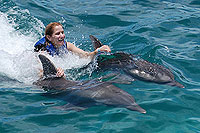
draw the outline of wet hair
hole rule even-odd
[[[49,24],[48,24],[45,29],[45,36],[46,42],[45,40],[44,44],[39,44],[35,46],[33,47],[35,47],[34,50],[35,52],[44,51],[48,51],[46,48],[47,44],[48,46],[50,42],[51,43],[46,36],[48,36],[46,35],[52,36],[53,32],[54,32],[54,28],[57,26],[62,26],[63,27],[61,23],[57,22],[53,22]]]
[[[63,27],[61,23],[57,22],[53,22],[49,24],[48,24],[45,29],[45,36],[50,35],[48,36],[52,36],[53,32],[54,32],[54,28],[57,26],[62,26]],[[46,39],[48,40],[47,37]]]

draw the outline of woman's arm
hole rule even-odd
[[[97,49],[92,52],[87,52],[77,47],[73,44],[69,42],[67,42],[67,46],[68,50],[73,52],[74,53],[75,53],[83,57],[89,57],[93,58],[95,54],[96,55],[98,52],[98,50],[107,52],[111,52],[110,48],[108,47],[110,46],[104,45],[101,47]]]

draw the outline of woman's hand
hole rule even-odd
[[[111,52],[111,50],[109,46],[108,45],[104,45],[102,46],[96,50],[100,49],[98,50],[106,52]]]
[[[61,77],[65,76],[64,71],[62,68],[57,68],[57,72],[56,75],[57,77]]]

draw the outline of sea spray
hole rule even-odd
[[[38,53],[34,53],[33,50],[33,46],[39,37],[38,34],[40,34],[42,30],[38,30],[36,33],[37,26],[32,27],[32,28],[28,34],[27,29],[20,29],[19,31],[17,27],[20,27],[19,20],[15,20],[16,16],[20,15],[24,13],[27,15],[23,15],[23,19],[30,19],[31,16],[29,16],[28,11],[19,11],[21,10],[14,11],[17,9],[13,10],[10,10],[6,13],[4,13],[0,12],[0,30],[3,32],[0,32],[0,55],[1,53],[0,60],[0,75],[3,75],[8,77],[13,80],[13,79],[23,83],[30,84],[39,78],[39,69],[41,69],[41,65],[38,59]],[[61,56],[63,57],[58,57],[56,56],[52,57],[47,54],[46,55],[55,63],[56,67],[60,67],[64,69],[64,70],[74,68],[78,68],[88,64],[91,60],[88,58],[81,58],[78,56],[69,52],[68,53],[68,54]],[[74,79],[74,80],[80,77],[83,73],[83,72],[76,74],[72,74],[68,73],[66,74],[70,79]],[[39,27],[43,27],[43,24],[38,23]],[[30,23],[25,23],[28,24],[32,24]],[[10,17],[13,16],[13,18]]]

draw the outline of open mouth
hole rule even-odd
[[[64,39],[60,39],[57,41],[62,42],[64,41]]]

